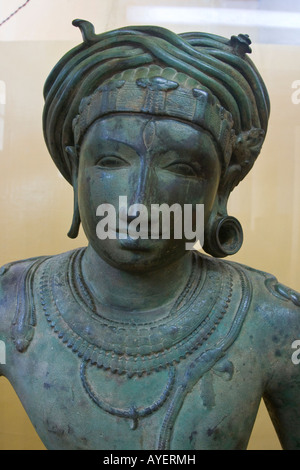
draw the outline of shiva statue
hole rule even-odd
[[[224,259],[238,251],[244,239],[239,220],[227,214],[227,203],[231,192],[250,171],[260,153],[267,131],[270,107],[266,86],[249,56],[251,41],[246,33],[226,38],[206,33],[174,33],[161,27],[135,26],[96,34],[92,23],[76,19],[73,24],[80,28],[84,41],[64,55],[51,72],[44,86],[43,130],[47,148],[58,169],[74,190],[74,208],[69,237],[76,238],[81,223],[88,241],[88,246],[57,255],[38,257],[10,263],[2,267],[0,275],[0,334],[6,345],[6,364],[0,366],[0,373],[10,381],[46,448],[52,450],[246,450],[260,402],[264,399],[283,449],[300,449],[300,368],[293,363],[291,345],[300,335],[300,295],[277,281],[273,275]],[[138,204],[149,209],[153,205],[191,205],[193,222],[199,205],[204,205],[204,251],[186,249],[187,236],[176,237],[172,228],[169,237],[130,237],[117,224],[111,237],[98,236],[99,204],[117,208],[121,196],[127,198],[128,206]],[[138,215],[128,213],[117,218],[128,228]]]

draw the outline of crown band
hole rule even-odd
[[[230,160],[232,148],[233,122],[231,114],[217,102],[215,98],[207,92],[199,88],[187,89],[180,86],[177,82],[160,77],[141,78],[133,82],[122,80],[111,80],[96,89],[94,93],[88,97],[83,99],[80,105],[79,113],[73,121],[73,128],[75,144],[80,145],[81,140],[87,130],[96,120],[105,115],[117,112],[132,113],[140,113],[175,118],[190,122],[209,132],[219,145],[226,163]]]

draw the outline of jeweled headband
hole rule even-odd
[[[73,24],[80,27],[84,42],[67,53],[54,68],[46,82],[44,90],[45,103],[43,119],[45,140],[52,158],[65,178],[71,183],[71,170],[66,146],[80,144],[82,137],[90,125],[101,116],[116,112],[142,113],[176,118],[198,125],[210,133],[220,147],[223,155],[223,164],[228,165],[230,159],[241,166],[240,181],[251,168],[259,152],[267,127],[270,108],[268,95],[264,84],[253,63],[246,54],[251,52],[248,35],[233,36],[230,40],[206,33],[186,33],[178,35],[160,27],[145,26],[124,28],[97,35],[91,23],[76,19]],[[262,136],[257,147],[252,142],[258,134]]]
[[[147,70],[136,69],[133,77],[128,77],[128,72],[125,80],[123,74],[110,80],[97,88],[93,94],[81,101],[78,115],[73,122],[74,139],[76,145],[80,145],[82,138],[89,127],[100,117],[113,113],[140,113],[158,116],[175,118],[192,123],[209,132],[219,146],[226,162],[230,158],[232,150],[232,131],[233,121],[231,115],[223,107],[219,105],[214,97],[205,91],[196,87],[194,82],[185,76],[185,86],[179,84],[183,77],[176,73],[175,69],[162,69],[160,75],[154,75],[160,71],[150,66]],[[136,72],[143,73],[143,78],[136,78]],[[163,76],[167,75],[173,74],[172,80]]]

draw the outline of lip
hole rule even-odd
[[[158,232],[152,230],[144,231],[140,230],[142,231],[138,232],[139,236],[138,239],[146,240],[144,239],[150,239],[154,240],[162,237],[162,233],[160,229]],[[115,230],[109,228],[110,233],[114,233],[119,239],[119,235],[125,235],[127,240],[127,238],[133,239],[130,236],[130,229],[129,231],[127,226],[125,229],[120,229],[118,228]],[[158,235],[158,237],[153,237],[153,235]]]
[[[161,238],[157,238],[153,239],[151,237],[151,233],[143,233],[144,238],[139,237],[137,238],[131,238],[127,230],[119,230],[119,228],[115,229],[108,227],[108,232],[109,236],[108,238],[112,239],[117,240],[123,250],[124,249],[139,252],[145,252],[149,251],[153,249],[153,244],[156,242],[161,240]],[[121,234],[124,237],[120,237]]]
[[[124,249],[139,252],[149,252],[151,249],[151,240],[146,240],[138,239],[134,240],[129,237],[125,239],[119,239],[119,242],[123,250]]]

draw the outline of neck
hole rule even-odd
[[[128,272],[112,266],[105,261],[95,252],[93,248],[89,245],[84,254],[82,261],[82,270],[85,281],[95,298],[103,304],[120,309],[130,311],[143,311],[158,308],[175,301],[185,286],[191,273],[192,265],[192,253],[189,252],[180,259],[175,261],[169,265],[150,272]]]

